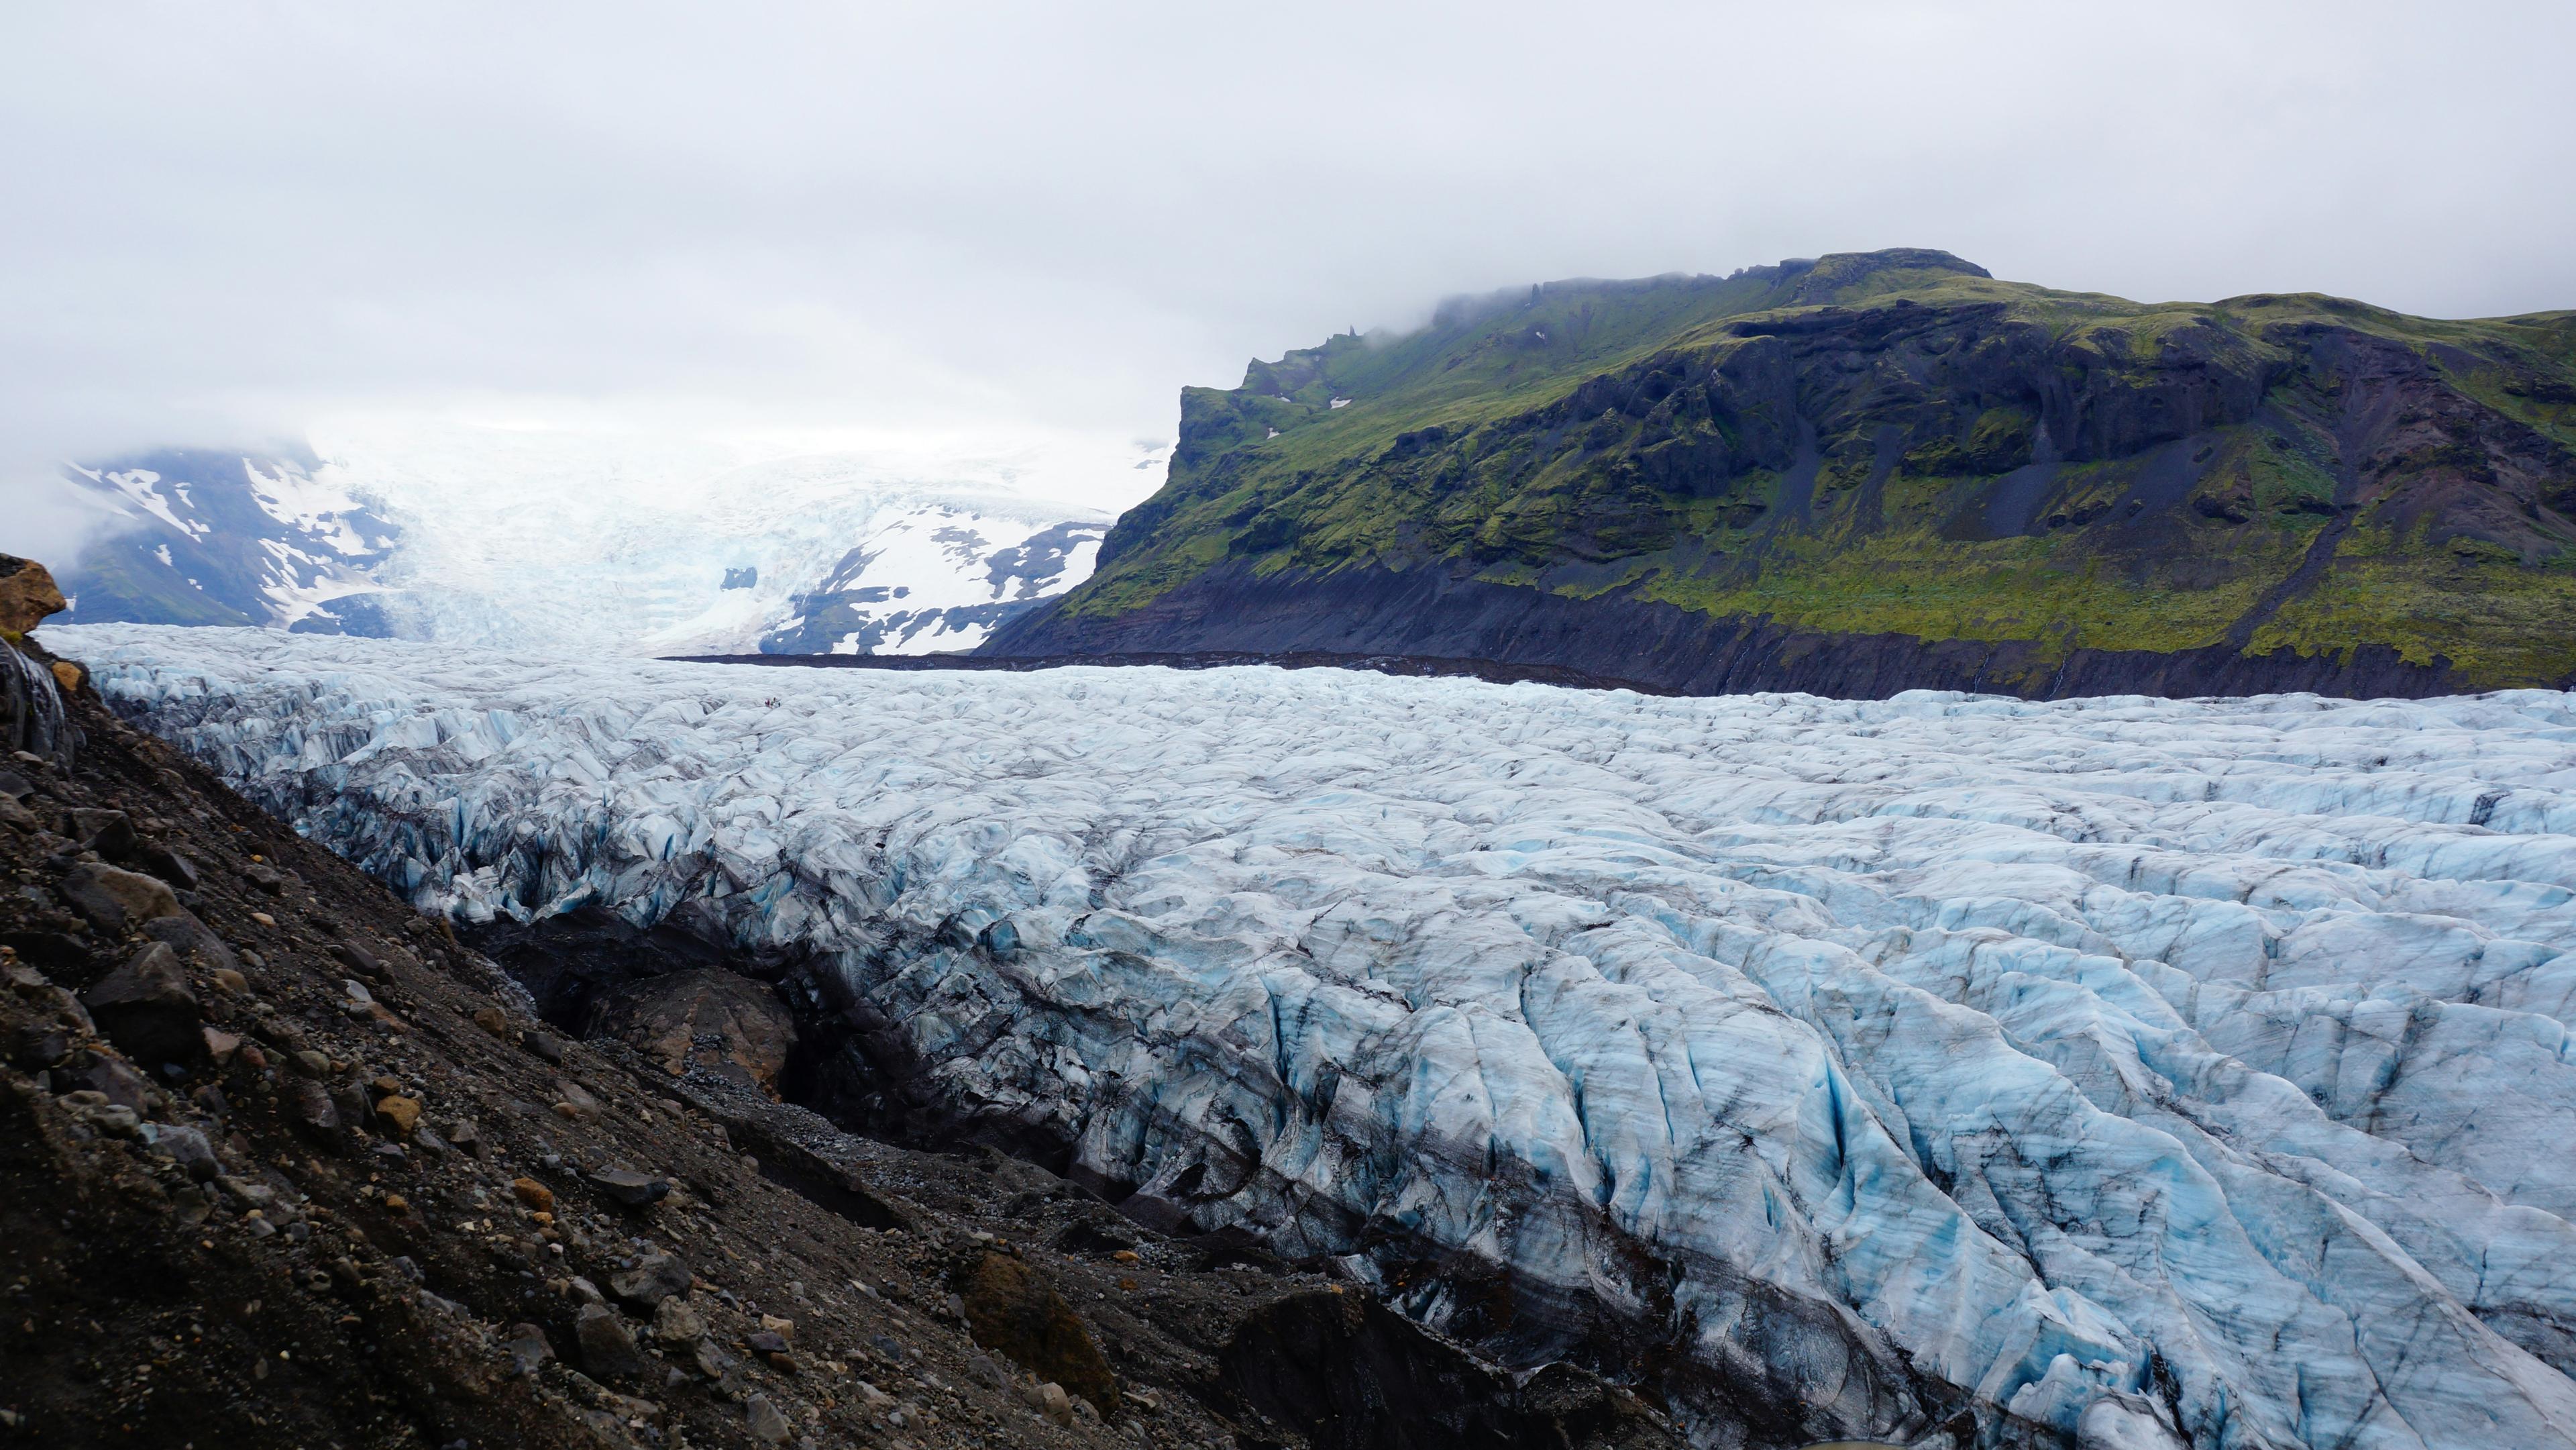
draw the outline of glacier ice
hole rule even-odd
[[[1209,1229],[1241,1225],[1292,1251],[1345,1254],[1415,1314],[1539,1356],[1545,1324],[1494,1319],[1472,1286],[1481,1265],[1535,1306],[1681,1340],[1664,1388],[1720,1444],[1724,1385],[1767,1385],[1808,1407],[1799,1433],[1928,1436],[1960,1404],[2097,1445],[2576,1446],[2576,1051],[2576,697],[2539,691],[2428,701],[1736,697],[1692,700],[1276,668],[888,674],[540,660],[385,641],[92,625],[43,632],[125,710],[431,910],[525,919],[590,903],[828,961],[841,1009],[892,1032],[960,1111],[1005,1115],[1056,1134],[1082,1170]],[[1391,1245],[1438,1259],[1440,1275],[1393,1274]]]

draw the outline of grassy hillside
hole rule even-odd
[[[1060,638],[1121,619],[1203,578],[1432,568],[1577,599],[1620,597],[1828,632],[2033,643],[2043,656],[2080,649],[2344,652],[2380,644],[2419,664],[2443,657],[2472,685],[2557,683],[2576,666],[2576,313],[2446,323],[2312,294],[2151,305],[2000,281],[1944,253],[1900,249],[1709,277],[1559,283],[1449,306],[1423,331],[1395,340],[1346,336],[1251,367],[1240,389],[1188,389],[1169,484],[1112,531],[1101,571],[1045,622]]]

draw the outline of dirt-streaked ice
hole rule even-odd
[[[45,632],[122,706],[430,909],[527,917],[589,903],[832,956],[842,1009],[894,1025],[956,1108],[1013,1115],[1073,1143],[1078,1166],[1210,1228],[1244,1224],[1294,1251],[1438,1257],[1438,1282],[1387,1288],[1417,1313],[1536,1357],[1549,1330],[1501,1323],[1468,1285],[1483,1264],[1558,1319],[1689,1341],[1666,1389],[1715,1441],[1723,1396],[1751,1390],[1807,1405],[1800,1432],[1935,1437],[1961,1402],[2103,1445],[2576,1446],[2576,1053],[2576,697],[2539,692],[2423,702],[1733,698],[1696,701],[1271,668],[902,674],[543,661],[357,639],[103,626]]]

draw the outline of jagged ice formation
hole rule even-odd
[[[1051,1129],[1082,1171],[1209,1228],[1242,1224],[1295,1251],[1347,1254],[1410,1310],[1520,1356],[1677,1340],[1637,1361],[1710,1444],[1740,1440],[1723,1408],[1768,1394],[1804,1417],[1772,1434],[1925,1436],[1970,1408],[1988,1440],[2051,1431],[2098,1445],[2576,1446],[2576,1115],[2576,697],[2540,691],[2390,704],[2319,699],[2011,701],[1935,693],[1856,703],[1782,694],[1693,700],[1272,668],[893,674],[534,660],[362,639],[99,625],[44,631],[123,708],[422,904],[471,919],[591,905],[818,955],[833,1008],[888,1025],[952,1105]],[[1511,1286],[1516,1316],[1467,1289],[1480,1266]],[[1387,1273],[1399,1249],[1445,1266],[1422,1280]]]

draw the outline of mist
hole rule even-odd
[[[1167,439],[1183,384],[1232,385],[1244,363],[1345,329],[1414,326],[1440,297],[1556,278],[1702,271],[1888,244],[1948,248],[2007,278],[2154,300],[2319,289],[2427,315],[2491,315],[2576,305],[2576,103],[2558,71],[2576,47],[2576,13],[2560,5],[1310,6],[1270,14],[1189,7],[557,6],[12,7],[0,35],[0,548],[61,552],[87,517],[54,496],[60,462],[144,448],[298,438],[353,415],[722,437],[978,437],[1066,431]]]

